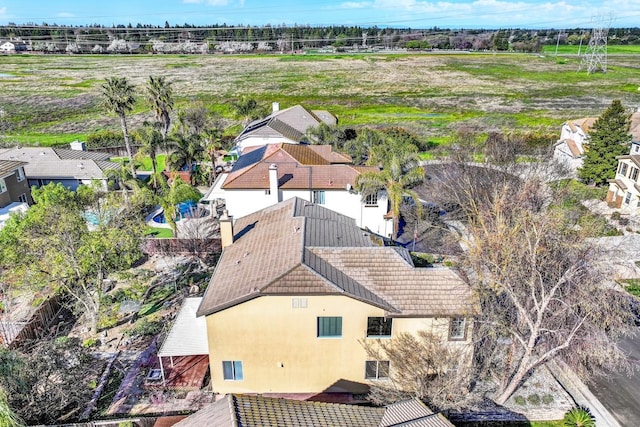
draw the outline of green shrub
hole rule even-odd
[[[158,334],[162,330],[162,326],[161,322],[155,319],[150,321],[148,318],[142,318],[137,322],[133,328],[129,329],[124,332],[126,335],[133,336],[152,336]]]
[[[84,341],[83,340],[82,346],[88,348],[95,346],[99,343],[98,339],[94,338],[89,338]]]
[[[613,220],[619,220],[621,219],[621,215],[619,211],[616,211],[612,213],[611,218]]]
[[[532,394],[527,397],[527,401],[531,404],[536,406],[540,405],[541,400],[538,394]]]
[[[563,425],[566,427],[595,427],[596,425],[594,417],[591,414],[588,408],[581,407],[577,407],[572,409],[566,413],[563,419]]]
[[[514,402],[518,405],[523,406],[526,404],[526,399],[522,396],[517,395],[513,397]]]

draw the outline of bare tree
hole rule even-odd
[[[469,393],[471,346],[465,343],[448,343],[439,335],[426,331],[420,331],[415,335],[403,333],[392,340],[367,340],[362,343],[369,357],[376,361],[390,361],[386,366],[389,381],[377,381],[371,384],[369,397],[375,404],[384,405],[414,397],[427,402],[431,406],[437,409],[450,409],[459,408]]]
[[[606,285],[607,272],[603,270],[599,251],[587,239],[591,230],[577,227],[558,209],[552,209],[540,201],[545,199],[542,186],[525,188],[518,185],[505,185],[489,200],[479,201],[474,205],[475,212],[469,217],[467,250],[463,263],[480,298],[482,314],[477,323],[479,369],[497,378],[499,387],[496,402],[502,405],[534,370],[556,358],[561,358],[588,380],[591,375],[629,367],[617,343],[624,334],[632,333],[632,323],[629,296]]]

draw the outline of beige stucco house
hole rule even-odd
[[[453,346],[468,348],[471,340],[471,318],[476,309],[470,288],[453,270],[444,267],[415,268],[408,251],[404,248],[383,246],[381,240],[356,226],[352,219],[300,198],[292,198],[237,220],[225,217],[221,218],[221,231],[224,250],[197,313],[206,318],[212,386],[215,393],[272,393],[277,394],[362,393],[362,386],[371,381],[384,381],[395,368],[386,360],[371,360],[361,342],[376,339],[391,340],[402,332],[413,333],[424,330],[439,334]]]

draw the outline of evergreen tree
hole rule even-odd
[[[628,116],[619,100],[614,100],[605,112],[597,119],[589,133],[589,143],[586,149],[586,155],[583,162],[583,166],[578,171],[579,178],[589,184],[602,185],[606,184],[608,179],[614,178],[617,165],[616,157],[628,153],[631,137],[628,131],[629,127]]]

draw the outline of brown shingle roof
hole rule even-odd
[[[567,139],[566,142],[569,149],[573,157],[579,157],[583,154],[573,139]]]
[[[278,165],[279,186],[283,189],[296,189],[343,190],[348,184],[354,187],[356,178],[362,171],[374,171],[378,168],[365,166],[355,166],[345,163],[346,157],[332,151],[330,146],[318,149],[311,146],[280,143],[282,144],[271,144],[245,151],[229,174],[221,188],[226,189],[269,189],[269,168],[272,163]],[[342,160],[337,164],[332,160]]]
[[[224,250],[198,311],[198,315],[208,315],[262,295],[310,295],[327,294],[344,295],[384,309],[390,316],[449,316],[475,313],[475,307],[470,288],[451,270],[446,268],[415,268],[405,248],[379,246],[368,233],[356,227],[354,220],[298,198],[293,198],[239,219],[234,226],[236,241]]]
[[[257,395],[230,394],[177,424],[176,427],[191,427],[208,425],[223,427],[248,427],[267,426],[290,427],[308,426],[381,427],[403,426],[422,427],[453,427],[451,423],[442,416],[434,413],[422,403],[416,400],[396,403],[385,408],[286,399],[265,397]]]

